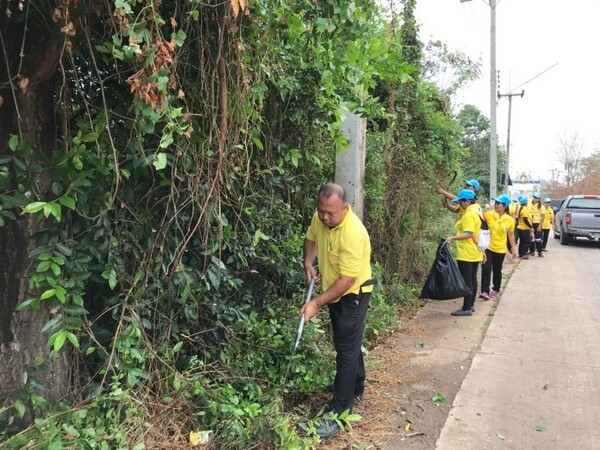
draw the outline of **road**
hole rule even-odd
[[[597,241],[580,240],[563,247],[551,236],[546,257],[521,261],[512,276],[492,318],[479,349],[474,354],[471,366],[456,396],[436,444],[436,449],[596,449],[600,448],[600,336],[600,252]]]

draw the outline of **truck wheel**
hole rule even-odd
[[[570,241],[570,237],[567,233],[563,232],[561,232],[560,237],[560,241],[561,245],[568,245]]]

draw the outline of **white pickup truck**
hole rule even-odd
[[[570,241],[574,240],[578,237],[584,237],[590,239],[600,239],[600,195],[570,195],[565,197],[556,212],[554,219],[554,235],[555,239],[560,239],[561,245],[568,245]]]

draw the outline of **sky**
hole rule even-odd
[[[523,97],[513,97],[510,130],[510,171],[511,177],[524,171],[537,179],[562,178],[562,168],[558,157],[559,137],[576,133],[587,155],[600,148],[600,25],[600,2],[596,0],[496,0],[496,68],[500,75],[499,88],[500,94],[525,92]],[[468,2],[457,0],[417,0],[416,17],[420,24],[421,41],[440,40],[447,44],[450,50],[461,50],[472,59],[481,61],[482,77],[457,93],[456,104],[475,104],[488,118],[490,114],[490,9],[489,0],[472,0]],[[497,119],[498,144],[506,147],[508,130],[508,98],[498,100]]]

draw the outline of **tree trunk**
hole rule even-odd
[[[29,272],[32,261],[28,256],[35,245],[35,234],[45,225],[32,215],[22,215],[18,207],[14,209],[15,220],[5,220],[6,224],[0,228],[0,398],[5,397],[5,405],[10,405],[20,389],[24,388],[32,376],[45,388],[44,397],[49,400],[58,399],[66,394],[69,384],[69,359],[64,354],[57,359],[48,360],[49,349],[46,344],[48,336],[41,334],[41,330],[53,313],[44,302],[41,308],[35,311],[15,312],[16,306],[23,301],[39,294],[29,288]],[[32,48],[24,51],[27,56],[20,76],[29,80],[29,85],[24,89],[9,90],[10,80],[14,83],[17,64],[14,60],[0,70],[0,94],[2,101],[0,108],[0,155],[9,155],[13,152],[7,147],[10,135],[20,135],[21,139],[50,156],[56,145],[55,98],[55,83],[60,51],[48,42],[48,36],[39,36],[36,43],[33,34],[31,41]],[[51,180],[44,176],[36,181],[36,185],[43,198],[50,192]],[[14,175],[14,167],[9,166],[12,185],[8,193],[18,188]],[[29,410],[24,419],[26,425],[33,417]],[[7,67],[14,72],[7,74]]]

